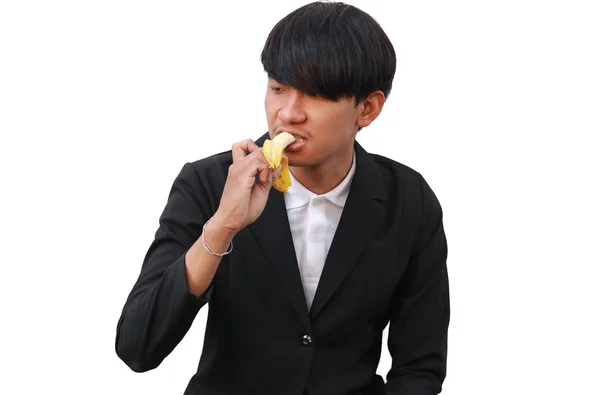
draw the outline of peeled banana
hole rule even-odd
[[[281,192],[286,192],[289,186],[291,186],[291,181],[288,164],[288,158],[282,154],[283,152],[288,145],[295,141],[295,137],[289,133],[283,132],[276,136],[273,140],[265,140],[262,149],[263,154],[269,164],[270,168],[275,169],[282,165],[282,168],[278,176],[274,181],[273,188]]]

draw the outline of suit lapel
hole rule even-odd
[[[271,189],[268,201],[263,212],[255,222],[249,226],[260,247],[270,264],[277,278],[305,326],[308,332],[312,329],[308,313],[308,309],[305,297],[295,251],[283,195],[275,189]],[[268,134],[262,136],[256,143],[261,147]]]
[[[372,237],[384,218],[384,210],[381,201],[385,199],[385,191],[381,177],[377,169],[377,165],[371,157],[359,144],[355,142],[356,156],[356,170],[341,218],[328,253],[315,296],[310,312],[310,318],[314,319],[344,280],[358,260],[362,252],[367,246]]]
[[[372,157],[355,141],[356,159],[356,171],[342,215],[329,251],[310,312],[308,311],[286,209],[283,194],[272,189],[267,203],[261,216],[249,227],[262,251],[270,263],[277,278],[307,330],[311,331],[311,319],[315,318],[330,299],[358,261],[361,254],[382,222],[385,215],[382,202],[386,196],[384,185],[376,163]],[[255,142],[260,148],[269,134],[265,134]]]

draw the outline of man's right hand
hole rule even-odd
[[[248,139],[237,143],[232,146],[233,163],[229,168],[228,175],[218,209],[213,218],[221,227],[235,234],[256,220],[264,210],[274,180],[278,175],[281,167],[275,170],[270,169],[261,149],[252,140]],[[259,182],[255,182],[258,174]]]

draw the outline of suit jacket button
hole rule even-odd
[[[310,346],[312,344],[312,340],[311,336],[308,335],[304,335],[302,341],[303,346],[308,347],[306,346]]]

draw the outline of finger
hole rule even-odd
[[[250,178],[254,181],[256,177],[259,177],[260,181],[263,182],[265,181],[268,174],[269,167],[267,162],[263,159],[253,153],[247,156],[242,160],[233,165],[238,176],[244,179],[246,178]]]
[[[231,171],[233,172],[243,179],[247,179],[249,178],[254,182],[258,181],[262,183],[268,182],[269,176],[269,165],[261,150],[259,149],[247,155],[243,158],[238,160],[231,165]]]
[[[269,172],[268,177],[269,183],[271,183],[272,184],[276,178],[275,174],[275,170],[270,168],[269,167]]]
[[[279,164],[281,165],[275,169],[274,172],[274,178],[277,178],[281,172],[283,167],[283,164]]]
[[[261,160],[258,162],[260,163],[257,167],[258,171],[258,175],[260,182],[264,184],[269,182],[271,177],[273,173],[273,169],[270,168],[266,163]]]
[[[262,151],[262,149],[257,149],[246,156],[246,160],[251,161],[257,159],[266,164],[267,166],[268,164],[268,162],[265,157]]]
[[[239,144],[236,144],[232,145],[232,155],[233,163],[235,163],[245,158],[246,157],[246,153],[241,147]]]
[[[232,152],[233,162],[236,162],[246,157],[248,152],[255,152],[259,147],[255,144],[253,140],[249,139],[244,140],[232,145]]]

